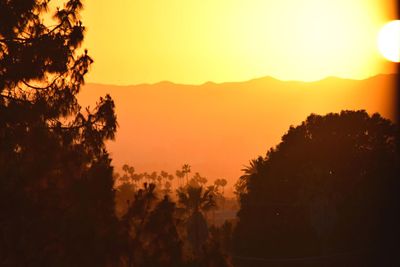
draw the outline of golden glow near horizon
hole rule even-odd
[[[387,59],[393,62],[400,62],[400,20],[396,20],[390,22],[384,26],[381,30],[379,34],[378,41],[378,46],[383,56]]]
[[[284,80],[316,80],[329,76],[360,79],[382,73],[394,72],[394,66],[383,59],[376,46],[377,35],[383,25],[394,18],[394,1],[368,0],[248,0],[244,1],[234,0],[191,0],[145,1],[117,0],[112,2],[103,0],[86,0],[83,21],[88,29],[84,45],[96,61],[88,76],[88,82],[123,84],[152,83],[165,80],[181,83],[199,84],[208,81],[221,82],[246,80],[267,75]]]

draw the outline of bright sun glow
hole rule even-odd
[[[376,46],[376,36],[383,24],[395,18],[393,0],[249,0],[245,1],[233,0],[185,0],[145,1],[115,0],[112,4],[105,0],[86,0],[82,19],[87,28],[86,39],[84,45],[95,60],[87,81],[120,84],[153,83],[165,80],[181,83],[197,84],[212,81],[216,82],[241,81],[268,75],[283,80],[297,80],[310,81],[332,76],[360,79],[383,73],[391,72],[392,64],[382,58]]]
[[[380,51],[385,58],[391,61],[396,62],[400,62],[400,20],[396,20],[388,23],[382,28],[379,34],[378,39],[378,46]]]

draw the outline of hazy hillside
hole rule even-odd
[[[80,95],[82,106],[93,105],[98,97],[107,93],[111,94],[115,101],[120,128],[115,142],[110,143],[109,147],[117,167],[126,162],[131,164],[141,171],[161,170],[174,171],[184,163],[189,163],[194,171],[198,171],[212,180],[216,178],[227,178],[230,186],[237,179],[243,166],[252,158],[264,153],[272,146],[276,145],[289,126],[298,124],[311,113],[324,114],[330,112],[337,112],[343,109],[365,109],[369,112],[379,112],[386,117],[390,117],[394,75],[381,75],[362,81],[331,78],[312,83],[298,82],[282,82],[269,77],[238,83],[206,83],[202,85],[182,85],[165,82],[150,85],[146,84],[130,86],[122,86],[91,84],[86,85]]]

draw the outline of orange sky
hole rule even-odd
[[[378,32],[384,24],[395,18],[394,0],[205,0],[149,0],[143,1],[121,0],[110,1],[100,0],[86,0],[82,18],[87,30],[83,47],[88,49],[95,61],[87,77],[87,82],[119,85],[155,83],[165,80],[185,84],[201,84],[208,81],[221,82],[244,81],[259,77],[270,76],[283,80],[315,81],[330,76],[355,79],[362,79],[382,73],[393,73],[396,65],[387,61],[378,53],[377,42]],[[98,96],[110,93],[114,96],[120,125],[116,141],[108,144],[114,163],[118,167],[125,163],[133,164],[140,171],[150,171],[162,169],[173,171],[185,162],[193,165],[194,171],[198,171],[212,180],[223,177],[228,179],[231,187],[240,174],[240,170],[250,159],[263,154],[278,142],[290,125],[297,125],[312,112],[323,114],[330,111],[338,112],[342,109],[354,109],[365,108],[372,113],[378,111],[387,116],[390,82],[366,83],[367,89],[346,87],[346,83],[328,79],[309,92],[308,86],[295,83],[282,84],[274,82],[257,84],[256,89],[254,82],[243,83],[244,88],[240,89],[242,96],[236,100],[229,84],[216,88],[210,83],[196,93],[192,92],[197,87],[182,87],[174,94],[164,94],[175,85],[162,83],[153,87],[130,87],[126,93],[123,88],[87,86],[80,97],[83,105],[92,104]]]
[[[175,0],[161,1],[149,0],[143,1],[121,0],[110,1],[100,0],[86,0],[82,19],[87,27],[85,45],[96,61],[88,77],[89,82],[121,84],[153,83],[164,80],[189,84],[199,84],[208,81],[220,82],[231,81],[242,81],[267,75],[283,80],[297,80],[310,81],[332,76],[361,79],[381,73],[393,73],[393,65],[382,59],[377,49],[377,34],[382,25],[395,17],[394,0],[242,0]]]

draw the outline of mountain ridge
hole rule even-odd
[[[211,179],[227,178],[231,187],[240,174],[242,167],[251,159],[266,153],[268,149],[278,144],[282,135],[287,131],[290,125],[299,125],[310,113],[323,114],[331,112],[339,112],[345,109],[351,110],[364,109],[371,113],[380,112],[385,118],[392,118],[392,108],[390,104],[394,91],[394,74],[382,74],[363,80],[355,80],[329,77],[316,82],[290,82],[280,81],[269,76],[244,82],[206,83],[199,85],[185,85],[166,82],[128,86],[86,84],[78,97],[82,106],[93,106],[100,96],[110,94],[115,102],[119,126],[115,142],[109,142],[107,146],[114,160],[114,164],[118,167],[125,163],[131,164],[139,171],[166,170],[173,173],[185,163],[192,165],[193,172],[197,171]]]
[[[196,84],[191,84],[181,83],[165,80],[160,81],[152,83],[147,83],[129,84],[125,85],[108,83],[88,82],[84,85],[112,86],[125,87],[147,86],[164,85],[192,86],[196,86],[197,87],[207,85],[235,84],[246,83],[254,81],[265,80],[272,80],[280,82],[289,83],[303,83],[307,84],[319,82],[326,80],[334,80],[357,81],[364,81],[376,78],[382,76],[395,76],[395,73],[382,73],[374,75],[362,79],[348,78],[336,76],[327,76],[323,78],[316,80],[311,81],[293,80],[283,80],[276,78],[272,76],[268,76],[256,77],[251,79],[240,81],[217,82],[211,81],[207,81],[202,83]]]

